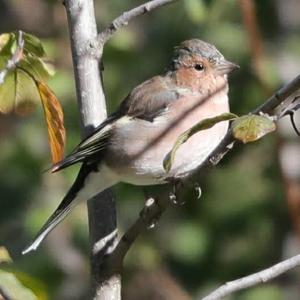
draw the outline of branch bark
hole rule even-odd
[[[94,12],[93,0],[66,0],[65,4],[68,20],[75,77],[76,85],[77,99],[80,112],[81,127],[83,136],[90,132],[106,118],[106,104],[103,90],[102,81],[100,77],[101,73],[98,60],[94,57],[83,53],[82,48],[89,42],[97,37],[97,30]],[[110,191],[106,191],[96,196],[88,201],[88,212],[91,248],[100,239],[108,235],[116,230],[116,213],[114,200]],[[109,276],[104,280],[100,279],[101,275],[101,268],[99,267],[106,252],[104,251],[95,255],[91,250],[91,260],[92,280],[95,291],[95,299],[120,299],[121,282],[119,276]],[[116,235],[111,237],[116,240]]]
[[[117,31],[121,28],[128,25],[131,20],[139,16],[147,13],[153,10],[163,6],[172,3],[178,0],[152,0],[130,10],[123,13],[111,22],[97,37],[94,41],[92,39],[89,44],[89,48],[88,52],[93,55],[100,59],[102,55],[103,49],[104,46],[113,35]]]
[[[300,265],[300,255],[297,255],[281,262],[271,267],[245,277],[226,283],[210,294],[201,300],[218,300],[223,298],[233,293],[249,287],[254,286],[258,284],[267,282]]]

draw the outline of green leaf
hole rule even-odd
[[[32,77],[30,77],[27,73],[22,70],[17,70],[16,77],[16,84],[15,105],[14,112],[20,115],[26,115],[34,110],[36,106],[40,101],[40,96],[35,82]]]
[[[22,59],[18,65],[18,67],[24,70],[34,77],[35,80],[41,81],[45,81],[50,78],[49,77],[54,75],[54,69],[44,62],[39,58],[30,56],[28,56],[23,59]]]
[[[15,108],[14,103],[15,103],[16,87],[15,78],[16,80],[15,73],[13,72],[8,72],[8,74],[6,75],[4,83],[0,86],[0,112],[5,114],[10,112]]]
[[[45,285],[40,279],[33,277],[30,275],[26,273],[19,271],[14,271],[12,272],[16,277],[25,287],[30,289],[30,291],[32,291],[37,298],[39,300],[47,300],[48,298],[46,290],[47,290]]]
[[[0,112],[5,114],[13,112],[21,115],[25,115],[33,111],[36,105],[40,100],[39,92],[35,81],[43,82],[45,81],[54,74],[54,69],[41,58],[46,54],[39,39],[32,35],[23,32],[24,48],[20,53],[20,59],[15,67],[9,70],[5,76],[3,84],[0,85]],[[7,62],[12,58],[17,46],[18,33],[6,33],[1,35],[0,36],[0,71],[6,68]]]
[[[0,56],[11,56],[15,50],[16,48],[16,38],[14,33],[4,33],[0,35]]]
[[[12,260],[8,251],[5,247],[1,246],[0,247],[0,263],[4,263],[3,262],[7,263],[12,262]]]
[[[254,115],[250,114],[245,116],[240,117],[233,122],[232,126],[232,130],[234,138],[243,142],[243,143],[247,143],[255,141],[267,134],[274,131],[277,128],[273,120],[266,116],[260,115]]]
[[[24,48],[25,54],[29,53],[27,54],[33,55],[39,57],[43,57],[45,56],[45,52],[41,42],[38,38],[30,34],[26,33],[23,34],[25,45],[24,43]]]
[[[27,33],[23,33],[24,45],[24,54],[26,55],[30,55],[35,56],[40,58],[45,56],[45,52],[41,42],[38,38],[32,35]],[[17,46],[17,44],[18,34],[13,32],[11,33],[5,33],[0,35],[0,55],[8,55],[13,54]]]
[[[168,153],[164,159],[163,164],[164,169],[168,172],[169,172],[172,166],[172,164],[174,160],[176,152],[180,146],[184,143],[192,136],[198,132],[207,129],[211,128],[211,127],[220,122],[230,120],[237,118],[237,115],[230,113],[225,113],[214,117],[205,119],[201,121],[180,135],[177,139],[173,146],[171,151]]]
[[[6,296],[7,295],[10,299],[19,300],[25,300],[23,299],[30,300],[37,300],[37,298],[33,293],[32,291],[22,285],[21,283],[16,277],[13,273],[5,272],[7,271],[0,270],[0,288]]]

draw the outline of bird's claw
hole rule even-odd
[[[152,212],[151,211],[153,207],[153,206],[158,205],[158,201],[153,197],[149,197],[146,201],[144,207],[140,213],[140,217],[142,218],[148,229],[153,229],[157,224],[159,220],[160,215],[151,216]]]

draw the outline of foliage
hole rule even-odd
[[[0,297],[2,300],[1,296],[9,299],[16,300],[46,300],[47,298],[45,294],[38,285],[34,279],[29,276],[19,272],[17,273],[0,268]],[[5,247],[1,246],[0,249],[0,264],[2,265],[5,263],[13,263],[9,253]],[[27,288],[24,283],[26,283],[30,285],[32,289]]]
[[[34,110],[36,103],[41,101],[44,109],[53,164],[62,159],[64,151],[65,137],[65,133],[62,109],[55,95],[44,82],[54,74],[53,68],[43,60],[45,52],[39,39],[32,35],[22,32],[17,33],[5,33],[0,36],[0,69],[3,81],[0,85],[0,112],[5,114],[13,112],[22,115],[26,115]]]
[[[240,117],[234,121],[232,126],[233,136],[244,143],[247,143],[255,141],[261,138],[267,134],[275,130],[276,126],[274,122],[270,117],[259,115],[254,115],[250,114],[250,115]]]
[[[199,183],[202,188],[202,196],[198,201],[193,190],[186,195],[186,205],[172,208],[155,228],[139,239],[127,257],[124,289],[136,289],[133,280],[135,274],[140,271],[165,268],[195,300],[223,282],[249,274],[280,260],[290,246],[291,224],[285,199],[283,185],[278,165],[276,136],[271,134],[257,143],[235,148],[226,158]],[[88,244],[85,206],[77,209],[52,233],[39,251],[25,258],[18,256],[22,249],[57,205],[70,185],[77,171],[76,167],[54,175],[41,173],[49,164],[41,115],[37,113],[21,119],[14,115],[0,116],[0,141],[1,145],[0,168],[0,230],[1,244],[5,244],[15,259],[10,268],[26,273],[42,282],[51,299],[67,300],[88,299]],[[173,46],[185,39],[196,37],[211,42],[221,49],[226,58],[239,64],[241,69],[230,77],[230,91],[231,111],[239,115],[249,112],[269,96],[253,74],[251,53],[237,1],[185,0],[135,20],[128,27],[121,30],[108,44],[104,52],[104,84],[110,112],[114,109],[133,87],[149,77],[163,72],[169,61]],[[3,30],[10,32],[16,27],[29,31],[40,37],[47,53],[55,62],[58,72],[46,82],[65,108],[65,125],[68,131],[68,149],[72,149],[80,140],[72,70],[64,10],[60,1],[35,1],[20,5],[17,1],[4,0],[0,20]],[[278,5],[280,1],[256,1],[258,22],[261,27],[269,62],[265,75],[270,83],[272,92],[283,82],[280,70],[291,73],[291,67],[296,65],[300,44],[298,37],[300,27],[289,22],[289,17],[281,31]],[[131,224],[143,204],[143,194],[140,188],[119,184],[116,189],[119,223],[122,232]],[[283,299],[282,293],[291,292],[290,286],[298,280],[292,272],[289,278],[235,295],[231,299],[238,300],[261,299]],[[100,29],[120,13],[142,1],[94,1]],[[288,57],[294,58],[292,66],[285,64]],[[147,191],[159,193],[160,187]]]

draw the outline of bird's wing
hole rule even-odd
[[[97,155],[98,159],[102,156],[101,154],[106,148],[109,138],[112,133],[113,122],[118,118],[117,114],[113,114],[97,127],[93,133],[86,138],[68,155],[62,160],[52,166],[51,172],[56,172],[76,163],[82,162],[87,159],[91,159],[91,163],[92,162],[91,158]]]
[[[172,103],[178,99],[189,90],[185,89],[177,88],[173,85],[171,85],[165,77],[160,76],[156,76],[136,87],[125,99],[121,104],[118,110],[104,121],[92,134],[85,139],[67,156],[61,161],[55,164],[51,169],[52,172],[56,172],[69,166],[79,162],[87,161],[91,163],[101,158],[108,144],[110,137],[113,133],[114,125],[116,121],[124,116],[128,116],[134,118],[139,118],[151,122],[158,116],[162,114],[168,107]]]
[[[160,76],[156,76],[138,86],[134,89],[132,91],[121,104],[119,110],[120,114],[142,119],[152,122],[155,118],[163,113],[168,107],[171,104],[178,99],[185,93],[190,91],[187,89],[179,88],[172,84],[169,78]]]

